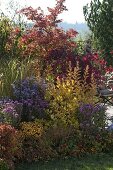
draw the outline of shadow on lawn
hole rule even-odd
[[[62,159],[57,160],[49,161],[48,162],[40,161],[36,163],[28,164],[25,163],[17,166],[16,170],[113,170],[113,153],[112,155],[108,155],[102,154],[101,155],[85,156],[87,157],[77,159],[73,158],[61,160]]]

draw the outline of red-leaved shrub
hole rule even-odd
[[[17,151],[21,152],[20,151],[19,149],[18,151],[18,137],[17,132],[11,125],[5,124],[0,124],[0,159],[2,159],[6,161],[10,168],[13,168],[14,167],[15,155],[16,157],[19,153]]]

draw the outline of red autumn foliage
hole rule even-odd
[[[46,62],[46,61],[51,59],[52,56],[54,60],[55,59],[62,58],[64,55],[65,53],[65,57],[71,53],[72,53],[73,47],[76,47],[76,43],[73,41],[70,40],[75,37],[76,37],[77,33],[75,30],[71,29],[69,31],[65,31],[62,29],[58,27],[58,23],[59,23],[62,21],[58,19],[58,15],[62,13],[63,11],[67,10],[65,5],[64,7],[64,4],[65,0],[56,0],[56,6],[53,8],[49,8],[48,6],[48,10],[49,14],[48,15],[44,15],[44,13],[42,9],[40,7],[36,9],[34,9],[31,7],[25,8],[20,11],[21,13],[25,14],[28,20],[32,20],[33,22],[34,23],[32,28],[27,30],[20,40],[20,47],[21,49],[24,45],[24,48],[22,56],[28,56],[28,55],[37,57],[37,56]]]
[[[7,159],[11,160],[9,159],[13,159],[13,157],[15,150],[16,143],[15,142],[16,130],[12,127],[11,126],[11,125],[4,124],[0,124],[0,145],[1,149],[0,153],[2,159],[3,158],[7,160]]]

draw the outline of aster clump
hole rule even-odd
[[[79,118],[80,128],[85,129],[93,129],[91,128],[98,129],[102,129],[106,127],[106,121],[107,119],[106,110],[105,106],[103,106],[99,104],[93,105],[95,104],[83,104],[79,107],[78,120]]]
[[[1,99],[0,102],[0,122],[3,123],[9,124],[15,126],[17,126],[20,121],[22,108],[22,104],[17,101],[14,101],[10,99]]]
[[[23,107],[21,119],[25,121],[29,121],[34,119],[37,118],[45,118],[45,110],[48,106],[48,104],[44,97],[44,93],[45,85],[44,83],[40,84],[35,78],[36,77],[29,77],[25,79],[24,79],[21,81],[15,82],[12,87],[13,87],[13,91],[14,99],[22,103]]]

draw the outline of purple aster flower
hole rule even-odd
[[[10,99],[11,100],[7,99],[9,100],[4,99],[6,100],[2,99],[4,100],[0,100],[3,102],[0,102],[1,103],[2,103],[1,107],[0,108],[1,116],[0,121],[1,119],[3,123],[9,123],[14,126],[17,124],[18,119],[16,118],[19,118],[19,113],[22,114],[19,112],[19,108],[17,107],[17,103]]]
[[[17,101],[21,102],[23,105],[23,109],[22,113],[24,118],[23,119],[23,120],[27,119],[26,116],[27,115],[31,114],[31,111],[35,113],[35,116],[37,113],[37,117],[41,109],[42,113],[46,111],[44,110],[48,107],[48,103],[45,101],[44,94],[44,90],[42,89],[43,85],[43,81],[42,83],[37,81],[34,77],[29,77],[31,78],[27,78],[19,82],[19,81],[14,83],[13,94],[16,100]],[[25,117],[24,115],[25,113]]]
[[[88,116],[92,114],[93,112],[93,106],[90,104],[82,104],[79,109],[81,114],[87,115]]]

